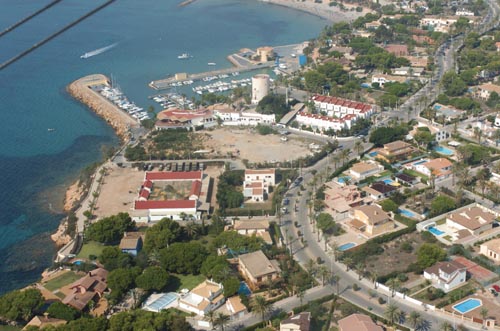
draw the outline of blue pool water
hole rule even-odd
[[[435,151],[438,153],[445,155],[450,156],[454,154],[454,151],[448,148],[439,145],[435,147],[434,150]]]
[[[386,184],[391,185],[393,182],[394,184],[394,181],[390,179],[385,179],[382,181]]]
[[[412,218],[416,218],[417,215],[414,213],[406,209],[404,209],[401,208],[397,210],[401,213],[400,214],[406,217]]]
[[[342,176],[344,177],[339,177],[338,179],[338,183],[344,184],[347,181],[351,179],[351,177],[349,176]]]
[[[246,296],[250,296],[252,292],[251,291],[248,286],[245,282],[240,282],[240,286],[238,290],[238,294],[242,294]]]
[[[453,309],[457,311],[462,314],[464,314],[473,310],[481,306],[482,306],[482,304],[481,300],[472,298],[470,298],[458,304],[453,306]]]
[[[420,160],[420,161],[413,163],[413,165],[417,165],[422,164],[428,162],[428,160]]]
[[[370,157],[374,157],[378,155],[378,152],[376,151],[372,152],[370,152],[369,155]]]
[[[440,236],[444,234],[445,232],[442,231],[432,226],[427,229],[427,230],[436,236]]]
[[[338,249],[340,251],[345,251],[351,248],[356,246],[356,243],[350,242],[351,243],[347,243],[339,246]]]

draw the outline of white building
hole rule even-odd
[[[424,278],[430,280],[435,288],[440,289],[447,293],[466,282],[466,267],[459,263],[454,261],[446,261],[444,262],[438,262],[434,265],[424,270]]]
[[[457,16],[475,16],[474,12],[467,10],[464,8],[457,10],[455,14]]]
[[[450,135],[449,134],[447,131],[443,130],[440,130],[436,132],[435,137],[436,142],[440,142],[448,139]]]
[[[414,170],[423,174],[429,177],[433,174],[437,180],[440,179],[448,178],[451,174],[452,163],[448,159],[444,158],[436,158],[438,159],[433,159],[423,163],[414,164]]]
[[[383,86],[387,83],[391,83],[396,82],[402,83],[406,82],[406,78],[402,77],[395,76],[383,74],[374,74],[372,77],[371,83],[374,84],[374,83],[378,83],[380,87],[385,87]]]
[[[480,253],[485,256],[494,261],[495,264],[500,264],[500,238],[496,238],[498,239],[493,239],[486,242],[480,245]]]
[[[261,202],[267,199],[267,195],[269,194],[269,187],[275,185],[275,169],[260,169],[256,170],[246,169],[245,172],[245,176],[243,186],[243,194],[245,198],[250,198],[251,201],[257,202]]]
[[[425,16],[427,17],[423,17],[420,21],[420,26],[429,28],[434,31],[440,32],[447,33],[452,25],[457,22],[458,18],[459,17],[447,17],[429,16]]]
[[[475,235],[479,235],[484,232],[493,228],[493,224],[498,216],[498,214],[487,208],[477,205],[476,206],[462,209],[447,216],[446,220],[446,224],[449,228],[457,230],[467,230],[470,234]]]
[[[207,280],[197,286],[188,293],[180,297],[179,302],[179,308],[196,314],[200,316],[205,316],[209,312],[214,310],[221,306],[225,301],[223,294],[223,287],[221,284]]]
[[[252,96],[251,103],[254,104],[258,104],[263,98],[269,94],[270,83],[270,79],[269,75],[265,74],[259,74],[252,77]]]
[[[240,112],[229,109],[229,108],[220,107],[214,109],[214,115],[222,120],[223,125],[232,126],[255,126],[259,124],[265,124],[270,125],[275,124],[276,120],[275,118],[275,114],[263,114],[251,112]]]
[[[364,161],[354,164],[349,170],[349,174],[355,179],[359,181],[363,180],[371,176],[373,176],[384,171],[384,167],[378,163],[374,161]]]

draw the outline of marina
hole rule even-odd
[[[119,87],[112,84],[112,86],[102,85],[93,86],[92,89],[97,92],[134,118],[139,121],[145,120],[150,118],[147,112],[142,108],[138,106],[134,103],[129,101],[120,89]]]
[[[196,81],[203,80],[208,77],[212,77],[222,75],[232,75],[237,72],[238,73],[245,72],[262,69],[271,68],[275,66],[275,61],[269,61],[262,63],[256,64],[243,67],[235,67],[223,69],[216,70],[194,74],[178,74],[164,79],[152,81],[149,84],[150,87],[156,90],[160,90],[167,89],[173,86],[179,86],[191,84]],[[191,82],[185,84],[183,82]]]

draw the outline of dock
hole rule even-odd
[[[201,80],[204,78],[212,76],[216,76],[224,74],[232,74],[236,72],[245,72],[262,69],[271,68],[275,66],[275,61],[269,61],[263,63],[245,66],[228,68],[199,73],[193,74],[188,74],[181,78],[183,79],[178,79],[174,76],[168,77],[164,79],[152,81],[149,85],[152,88],[156,90],[161,90],[165,89],[170,88],[172,83],[176,83],[189,80],[196,81]]]

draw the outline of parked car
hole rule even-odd
[[[493,288],[489,288],[490,294],[491,292],[494,296],[498,296],[498,292],[494,289]]]
[[[500,286],[495,284],[496,285],[492,285],[492,287],[496,292],[500,293]]]

